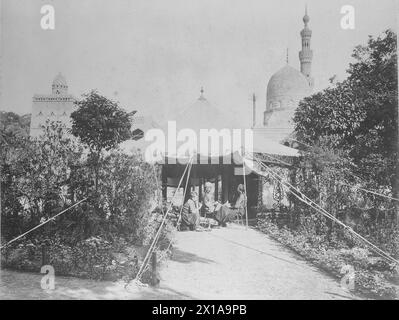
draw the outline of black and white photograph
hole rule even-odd
[[[397,33],[399,24],[399,1],[389,0],[0,0],[0,300],[150,300],[146,316],[172,315],[178,318],[207,315],[242,316],[251,314],[250,300],[399,300],[399,158]],[[188,307],[191,300],[204,302]]]

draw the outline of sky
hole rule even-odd
[[[309,26],[313,32],[311,46],[313,50],[313,75],[315,79],[315,92],[328,86],[328,79],[336,73],[338,80],[344,80],[354,46],[367,43],[368,35],[378,36],[387,28],[396,28],[396,0],[305,0],[152,0],[2,0],[1,15],[1,109],[22,114],[31,113],[32,95],[50,93],[52,80],[59,71],[66,77],[70,92],[77,98],[93,89],[114,100],[127,110],[135,110],[144,115],[151,115],[158,122],[174,118],[179,112],[195,102],[203,85],[205,97],[215,106],[225,111],[244,126],[250,126],[252,122],[252,94],[257,95],[257,122],[261,123],[266,101],[266,88],[269,78],[286,63],[286,52],[288,47],[290,65],[299,69],[298,52],[301,48],[300,31],[303,27],[303,18],[306,2],[310,19]],[[51,4],[55,10],[55,30],[43,30],[40,25],[42,5]],[[342,5],[352,5],[355,9],[355,30],[345,30],[340,27]]]

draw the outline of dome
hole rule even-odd
[[[307,13],[306,11],[304,18],[303,16],[303,21],[305,24],[305,25],[309,23],[310,19],[310,18]]]
[[[270,104],[284,104],[285,101],[291,102],[292,106],[294,104],[292,102],[297,101],[310,94],[311,89],[305,76],[299,71],[292,67],[287,64],[287,65],[275,73],[270,79],[267,88],[267,109],[269,109]]]
[[[63,94],[67,93],[68,86],[67,85],[65,77],[60,73],[58,73],[58,74],[54,79],[52,84],[52,88],[53,94],[59,94],[63,93]]]
[[[52,85],[55,86],[67,86],[66,80],[64,76],[60,73],[54,78],[53,83]]]

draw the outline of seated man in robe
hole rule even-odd
[[[215,213],[220,207],[220,206],[219,202],[214,200],[212,185],[211,183],[207,182],[205,185],[204,191],[204,195],[202,201],[203,201],[202,212],[204,217],[207,218],[214,218]]]
[[[207,231],[211,230],[211,225],[217,225],[217,221],[215,221],[215,216],[216,212],[220,209],[221,205],[219,202],[214,200],[213,189],[213,187],[211,183],[207,182],[205,185],[204,191],[204,195],[202,199],[202,208],[201,213],[203,218],[200,219],[202,219],[202,223],[206,224],[208,228]]]
[[[190,197],[187,201],[183,206],[181,219],[180,230],[186,230],[188,229],[192,231],[201,231],[202,228],[199,225],[199,217],[200,219],[199,211],[201,207],[201,206],[198,202],[198,196],[197,192],[193,191],[190,193]]]
[[[235,201],[231,205],[227,202],[221,206],[219,210],[218,209],[215,215],[215,218],[218,222],[221,227],[226,227],[226,223],[242,217],[245,213],[246,200],[245,189],[243,184],[238,184],[237,192],[235,197]]]

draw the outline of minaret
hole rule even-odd
[[[286,55],[286,63],[289,64],[289,48],[287,48]]]
[[[255,128],[256,126],[256,97],[254,92],[252,96],[253,108],[253,122],[252,127]]]
[[[66,95],[68,92],[68,86],[66,82],[65,77],[59,72],[57,76],[54,79],[52,85],[52,93],[55,95]]]
[[[312,32],[308,27],[308,22],[309,24],[310,19],[307,13],[307,5],[305,8],[305,14],[303,18],[304,25],[304,29],[300,33],[302,40],[302,49],[299,53],[300,65],[301,73],[304,74],[308,81],[311,88],[313,89],[314,81],[311,75],[311,65],[313,56],[313,52],[310,48],[310,43]]]

